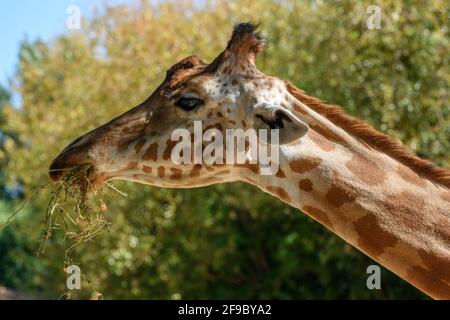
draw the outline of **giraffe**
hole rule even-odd
[[[187,57],[171,67],[161,85],[141,104],[73,141],[51,162],[49,174],[52,180],[59,180],[66,168],[88,163],[93,166],[89,179],[96,188],[111,179],[122,179],[162,187],[191,188],[236,181],[247,182],[299,209],[358,249],[408,282],[435,299],[450,299],[450,172],[416,156],[390,137],[374,129],[364,122],[344,113],[339,107],[327,104],[307,94],[287,81],[264,74],[255,67],[255,59],[263,49],[265,42],[256,31],[257,25],[250,23],[237,24],[226,47],[209,65],[196,56]],[[213,128],[222,132],[226,129],[274,128],[279,130],[279,167],[275,175],[262,175],[260,163],[173,164],[171,155],[177,143],[171,139],[171,132],[178,128],[185,128],[192,133],[194,121],[201,121],[204,129]]]

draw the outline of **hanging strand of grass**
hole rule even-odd
[[[17,216],[39,192],[49,187],[53,187],[51,191],[45,215],[45,228],[36,253],[38,256],[44,254],[49,241],[53,235],[55,231],[62,231],[64,238],[64,269],[73,263],[73,252],[80,243],[93,241],[96,236],[105,230],[109,230],[111,223],[105,219],[105,214],[107,207],[104,201],[104,192],[105,186],[113,190],[122,196],[127,198],[127,194],[119,190],[111,184],[107,183],[97,192],[88,179],[92,169],[92,165],[81,165],[81,166],[69,168],[64,171],[62,178],[57,181],[48,183],[33,190],[23,203],[0,225],[0,230],[4,228],[12,222]],[[94,210],[87,204],[97,196],[99,203],[98,210]],[[70,290],[61,295],[59,299],[66,298],[70,299],[71,295]],[[91,299],[100,299],[101,295],[95,289]]]
[[[0,224],[0,230],[1,230],[10,224],[17,216],[28,204],[33,197],[38,194],[38,193],[54,183],[55,182],[50,182],[42,186],[39,186],[34,190],[31,193],[22,203],[6,220],[6,221]]]
[[[111,223],[105,219],[105,211],[107,211],[107,207],[104,201],[104,187],[97,191],[92,185],[89,178],[92,168],[91,164],[65,169],[62,178],[55,182],[50,182],[33,190],[27,198],[0,226],[0,230],[9,225],[26,206],[30,201],[34,197],[41,191],[49,187],[53,187],[51,191],[45,215],[45,228],[36,253],[38,256],[44,254],[49,241],[53,235],[55,231],[62,231],[64,238],[64,266],[67,267],[73,263],[73,254],[76,247],[81,243],[93,241],[96,236],[105,230],[109,230]],[[99,206],[97,210],[93,210],[88,203],[94,198],[98,198]],[[127,197],[127,194],[119,190],[113,185],[106,183],[105,185],[122,196]],[[59,298],[71,298],[71,292],[67,291]],[[99,298],[98,294],[93,298]]]
[[[129,196],[125,193],[119,190],[114,186],[111,184],[107,182],[105,184],[110,188],[115,191],[121,195],[125,197],[127,197]]]
[[[72,249],[81,242],[92,240],[94,236],[108,226],[109,222],[101,218],[99,214],[92,215],[91,210],[87,204],[87,200],[88,189],[94,190],[88,178],[91,168],[90,164],[71,169],[58,183],[56,189],[52,192],[46,215],[46,223],[47,227],[42,239],[38,252],[40,254],[44,253],[47,243],[55,229],[62,229],[64,232],[64,237],[72,242],[71,246],[65,250],[65,255],[68,259]],[[74,205],[73,214],[64,208],[69,205]]]

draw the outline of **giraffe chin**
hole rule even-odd
[[[104,173],[100,173],[102,174],[91,176],[93,177],[89,177],[90,191],[95,192],[103,187],[111,178],[104,174]]]

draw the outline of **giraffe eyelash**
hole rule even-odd
[[[175,105],[181,108],[186,111],[193,111],[204,105],[204,100],[198,98],[193,96],[181,96],[175,103]]]

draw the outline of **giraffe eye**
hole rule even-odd
[[[190,111],[195,109],[203,105],[204,103],[205,102],[201,99],[194,97],[182,97],[178,99],[178,101],[174,104],[177,106],[187,111]]]

